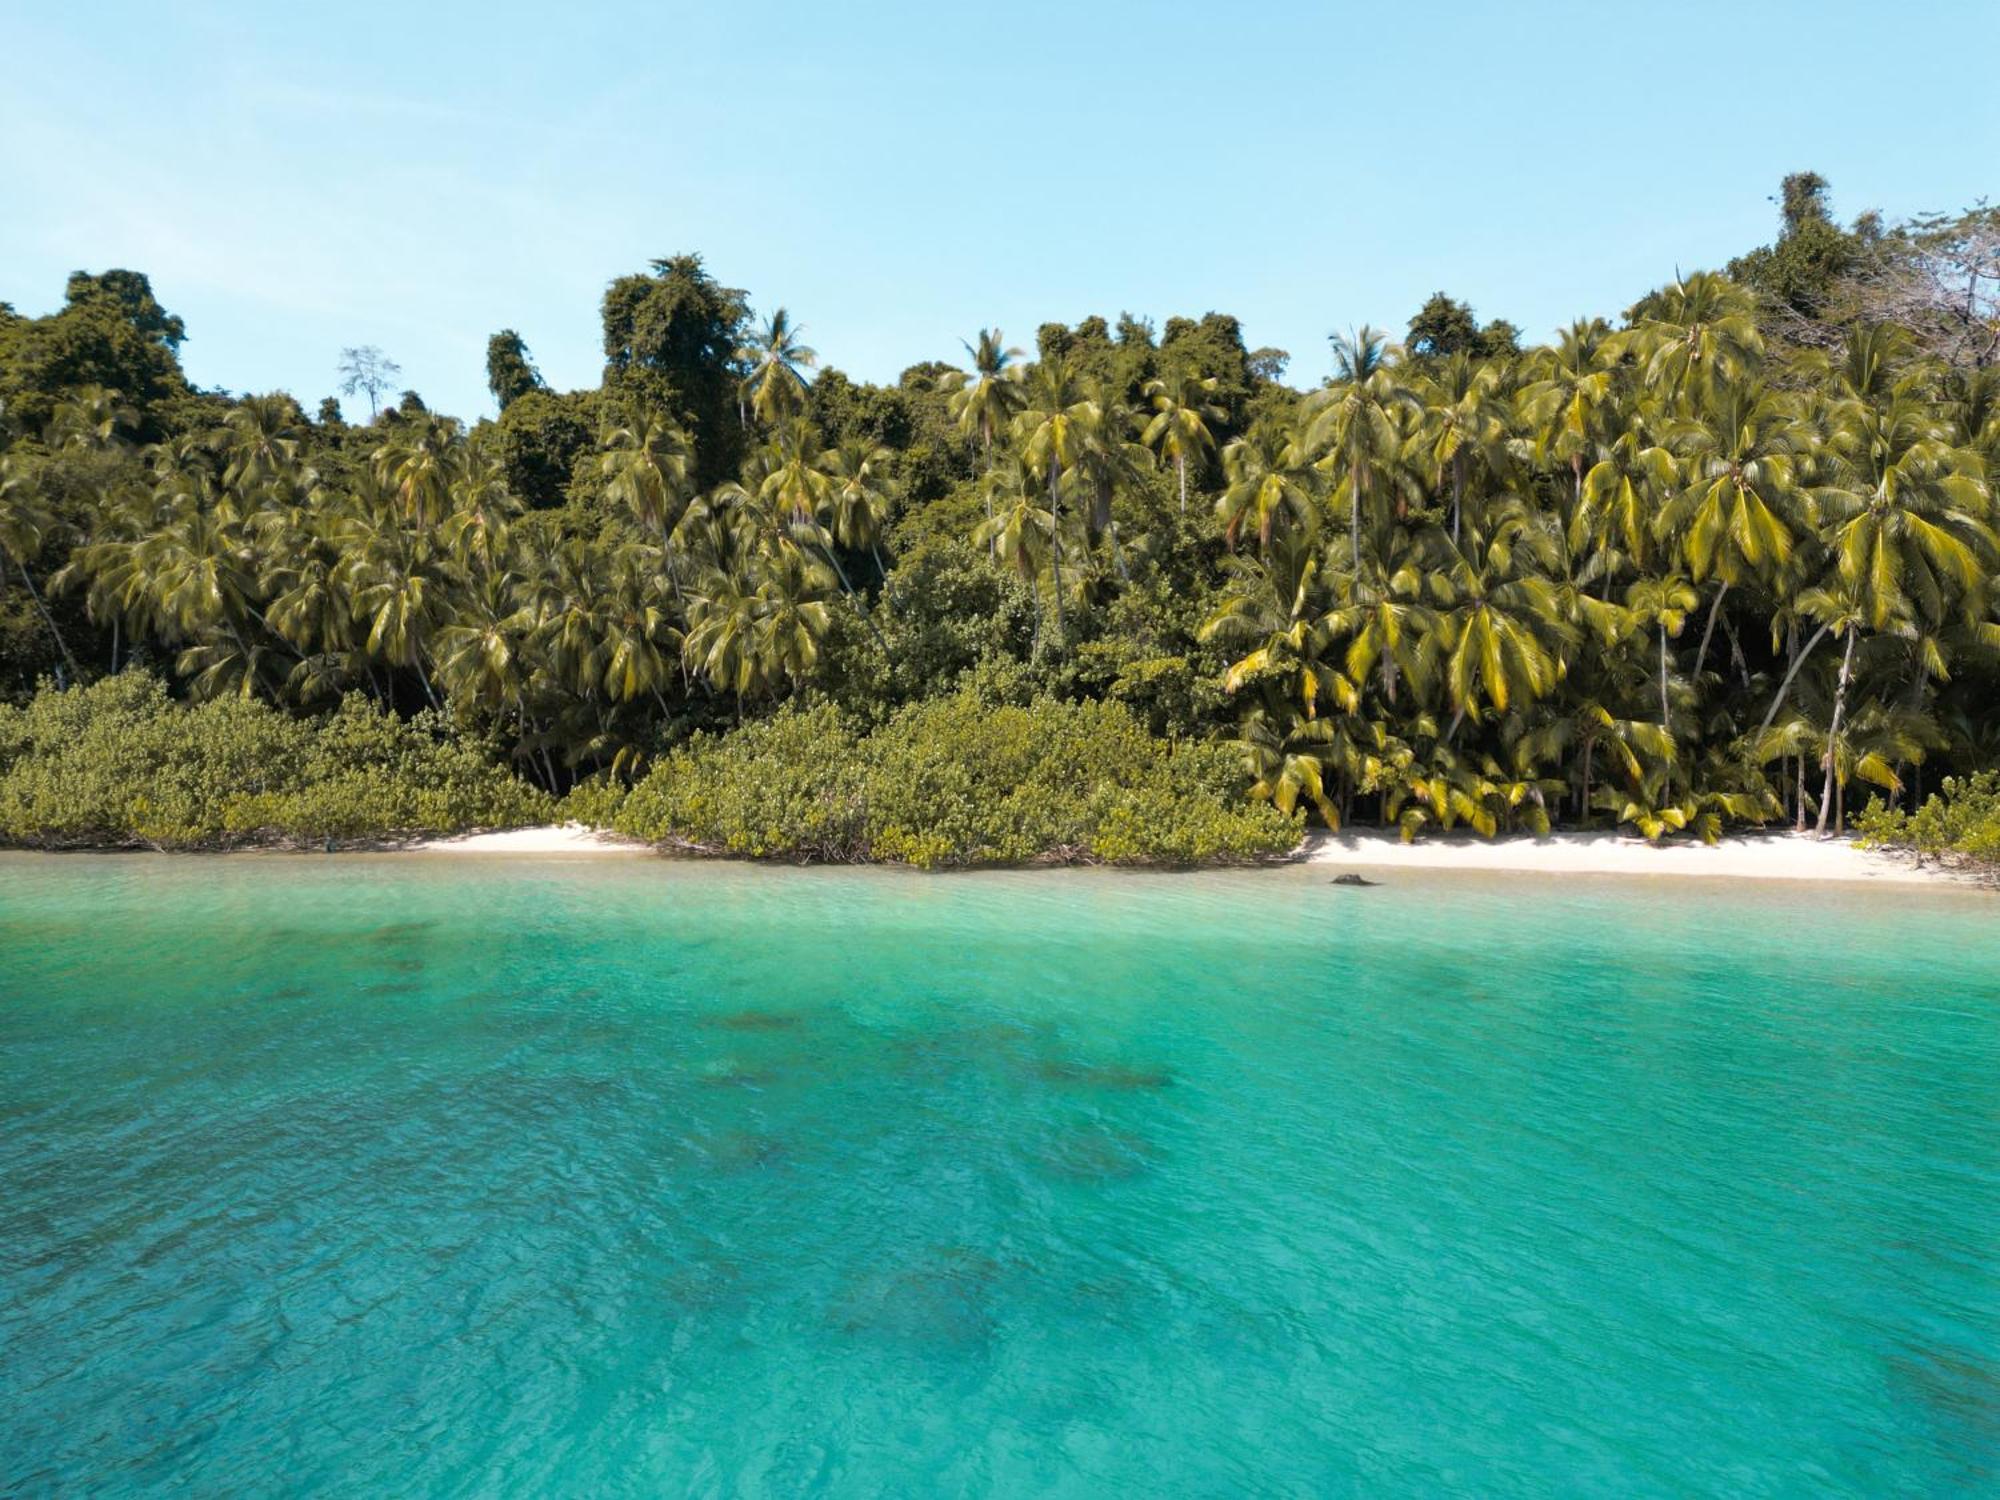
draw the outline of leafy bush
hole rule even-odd
[[[1931,795],[1913,814],[1877,801],[1857,821],[1857,829],[1866,844],[1911,850],[1922,856],[1957,856],[1986,865],[2000,865],[2000,772],[1986,771],[1967,778],[1945,778],[1941,793]]]
[[[1298,821],[1242,798],[1242,776],[1229,749],[1219,745],[1171,744],[1152,738],[1128,710],[1113,702],[1004,704],[970,686],[949,697],[909,706],[872,734],[858,735],[832,707],[790,708],[724,737],[699,736],[662,762],[621,800],[599,787],[572,797],[571,815],[605,817],[616,830],[657,842],[758,857],[835,861],[888,860],[924,867],[1015,864],[1041,860],[1173,864],[1247,860],[1288,850],[1300,836]]]
[[[129,672],[68,692],[45,689],[23,707],[0,706],[0,841],[48,848],[143,844],[164,848],[214,848],[234,845],[368,839],[540,822],[553,816],[553,800],[491,762],[479,748],[454,738],[431,715],[405,722],[353,695],[333,714],[310,721],[294,719],[257,701],[230,698],[191,706],[172,701],[158,678]]]

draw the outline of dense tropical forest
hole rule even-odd
[[[881,387],[824,366],[784,307],[762,316],[691,254],[612,280],[602,300],[603,381],[590,390],[549,389],[516,331],[491,337],[487,373],[499,415],[471,426],[429,409],[379,349],[343,352],[337,401],[196,390],[179,365],[184,329],[136,271],[74,274],[61,310],[35,319],[0,308],[0,836],[19,842],[213,843],[273,834],[340,837],[571,814],[668,842],[770,855],[956,863],[1048,857],[1189,861],[1282,851],[1307,822],[1496,831],[1620,825],[1654,838],[1774,822],[1838,831],[1873,798],[1878,821],[1918,810],[1943,781],[2000,766],[2000,523],[1987,476],[2000,451],[2000,212],[1840,224],[1817,175],[1786,179],[1774,243],[1646,293],[1616,320],[1582,318],[1539,347],[1440,292],[1396,339],[1368,327],[1333,336],[1336,377],[1306,392],[1285,384],[1286,353],[1249,347],[1230,316],[1043,325],[1026,351],[993,330]]]

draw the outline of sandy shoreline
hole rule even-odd
[[[573,854],[626,856],[651,852],[650,844],[573,822],[482,833],[420,839],[398,847],[397,852],[456,855],[538,855]]]
[[[1850,839],[1818,839],[1788,832],[1737,834],[1712,847],[1689,841],[1652,845],[1639,838],[1610,833],[1558,833],[1539,838],[1526,835],[1487,840],[1472,836],[1433,836],[1405,845],[1394,834],[1365,829],[1310,835],[1299,855],[1303,862],[1336,868],[1504,873],[1915,884],[1964,883],[1969,878],[1932,865],[1920,868],[1909,857],[1858,848]],[[572,823],[412,841],[397,850],[425,854],[499,856],[630,856],[652,852],[646,843]]]
[[[1898,855],[1859,848],[1852,841],[1785,832],[1737,834],[1712,847],[1688,841],[1652,845],[1639,838],[1610,833],[1557,833],[1541,838],[1525,835],[1488,841],[1477,837],[1433,836],[1405,845],[1392,833],[1362,830],[1310,836],[1302,856],[1309,863],[1335,867],[1482,872],[1782,880],[1912,884],[1961,883],[1966,877]]]

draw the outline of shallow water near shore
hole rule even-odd
[[[1172,877],[1089,871],[955,876],[618,861],[6,856],[0,876],[0,1492],[525,1494],[1887,1495],[1974,1492],[2000,1485],[2000,903],[1982,891],[1430,875],[1350,890],[1314,868]]]

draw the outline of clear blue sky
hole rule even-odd
[[[2000,113],[1990,72],[2000,37],[2000,3],[1910,3],[1181,5],[714,3],[698,5],[66,5],[0,0],[0,296],[25,313],[50,311],[71,268],[143,269],[191,331],[184,362],[203,385],[327,395],[340,346],[380,344],[433,405],[468,416],[484,412],[483,343],[500,326],[519,328],[554,385],[594,385],[599,373],[597,303],[607,280],[673,251],[696,250],[761,311],[787,304],[825,361],[882,380],[993,323],[1026,345],[1039,321],[1234,312],[1251,342],[1288,348],[1299,385],[1325,374],[1327,332],[1360,322],[1400,329],[1426,294],[1441,287],[1539,338],[1574,314],[1618,312],[1648,286],[1771,238],[1779,176],[1809,166],[1831,178],[1837,212],[1946,210],[2000,190]]]

